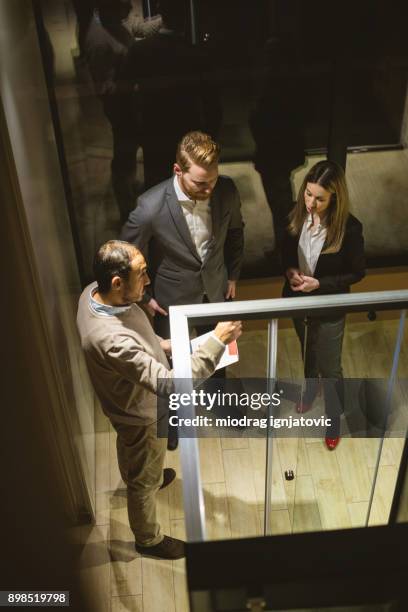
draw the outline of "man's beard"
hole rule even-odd
[[[206,200],[210,198],[211,194],[201,193],[194,193],[189,190],[186,185],[184,181],[182,175],[180,178],[180,183],[182,190],[185,194],[187,196],[193,201],[197,200],[202,201]]]
[[[211,194],[196,194],[192,199],[200,201],[203,201],[209,199],[211,196]]]

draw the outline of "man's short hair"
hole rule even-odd
[[[193,131],[186,134],[180,142],[177,148],[176,159],[177,163],[183,172],[187,172],[193,163],[206,168],[219,161],[220,147],[209,135],[199,131]]]
[[[94,258],[93,267],[94,276],[97,282],[98,290],[101,294],[107,294],[111,289],[111,284],[113,276],[119,276],[127,281],[131,268],[131,263],[136,256],[140,255],[140,251],[133,245],[127,242],[118,240],[110,240],[102,245],[98,250]]]

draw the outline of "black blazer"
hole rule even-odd
[[[361,280],[365,275],[365,266],[364,243],[361,221],[349,213],[343,243],[338,253],[320,254],[315,271],[314,276],[320,283],[320,287],[311,293],[294,292],[290,287],[288,280],[285,275],[285,284],[283,290],[283,297],[298,297],[311,295],[345,293],[349,292],[351,285]],[[282,260],[284,272],[290,267],[299,268],[298,255],[298,243],[300,236],[292,236],[286,231],[282,249]]]

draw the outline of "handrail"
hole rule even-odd
[[[340,311],[355,312],[363,312],[367,310],[380,310],[403,309],[408,307],[408,290],[397,290],[393,291],[359,292],[352,293],[328,295],[316,295],[303,297],[268,299],[210,303],[190,305],[170,306],[170,320],[181,315],[187,316],[190,323],[195,324],[198,320],[208,322],[222,320],[232,315],[241,316],[247,320],[292,317],[296,313],[301,313],[315,314],[324,312],[325,315]]]

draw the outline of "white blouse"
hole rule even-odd
[[[309,213],[304,222],[298,245],[298,258],[300,271],[307,276],[313,277],[316,269],[317,263],[319,257],[326,239],[327,233],[327,228],[320,223],[317,227],[313,226],[313,215]]]

